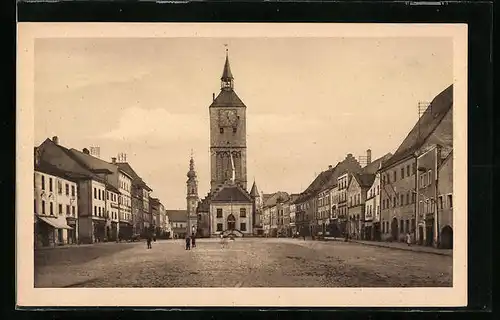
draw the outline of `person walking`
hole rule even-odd
[[[408,246],[411,246],[411,236],[409,232],[406,234],[406,241]]]
[[[186,246],[185,250],[190,250],[191,248],[191,239],[189,235],[187,235],[185,240],[186,242]]]
[[[192,233],[191,240],[192,247],[195,248],[196,246],[196,244],[195,239],[196,241],[195,235],[196,234]]]
[[[146,239],[147,243],[147,249],[151,249],[152,247],[151,242],[151,238],[150,234],[148,234]]]

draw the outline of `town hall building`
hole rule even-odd
[[[256,192],[247,192],[247,156],[246,133],[246,107],[234,90],[234,81],[229,62],[228,55],[226,49],[226,58],[221,81],[221,88],[217,97],[213,94],[213,101],[209,107],[210,129],[210,190],[204,198],[197,202],[196,213],[197,220],[195,229],[198,237],[211,237],[230,234],[238,236],[250,235],[254,233],[256,204],[260,203],[260,195]],[[192,210],[193,201],[198,199],[194,168],[191,164],[188,176],[188,211]],[[252,189],[257,190],[254,182]],[[196,190],[196,194],[191,191]]]

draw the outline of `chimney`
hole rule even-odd
[[[215,101],[215,93],[213,93],[213,101]]]
[[[82,150],[84,154],[85,154],[89,155],[90,153],[89,149],[85,148],[82,149],[84,150]]]
[[[367,163],[368,164],[372,163],[371,162],[371,149],[369,149],[366,151]]]
[[[352,153],[349,153],[348,155],[347,153],[346,159],[354,157],[352,155]]]
[[[59,145],[59,143],[58,136],[53,136],[52,139],[53,143],[57,145]]]
[[[111,160],[112,160],[112,164],[116,164],[117,157],[116,159],[116,157],[112,157]]]
[[[328,168],[330,170],[334,167],[331,165],[329,165]]]

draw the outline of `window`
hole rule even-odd
[[[53,204],[51,201],[49,205],[50,209],[50,215],[54,215],[53,208]]]
[[[424,210],[423,205],[423,201],[419,201],[419,213],[422,214],[423,212],[423,208]]]
[[[246,231],[246,223],[240,223],[240,231]]]
[[[405,225],[406,232],[410,232],[410,220],[406,220],[406,227]]]
[[[233,129],[233,133],[236,133],[237,132],[237,128],[235,127],[233,127],[232,131]]]
[[[403,206],[404,204],[404,194],[401,194],[400,197],[400,206]]]
[[[410,176],[410,165],[407,165],[406,168],[406,175],[409,176]]]
[[[223,230],[223,224],[222,223],[218,223],[217,226],[217,231],[219,231],[219,232]]]
[[[400,229],[400,233],[404,233],[404,221],[402,218],[400,221],[400,226],[399,224]]]
[[[395,196],[393,199],[393,208],[396,207],[397,199]]]
[[[448,205],[449,208],[453,208],[452,194],[448,194],[450,195],[447,195]]]
[[[57,181],[57,184],[58,194],[62,194],[62,183],[61,181]]]
[[[397,179],[396,169],[393,173],[394,183]]]
[[[404,168],[405,167],[401,168],[401,179],[404,179]]]
[[[412,174],[415,174],[416,172],[416,163],[413,163],[412,166]]]
[[[97,216],[97,206],[94,206],[94,215]]]
[[[42,200],[42,213],[44,216],[46,212],[45,207],[45,202],[46,201]]]
[[[438,209],[443,209],[443,196],[439,196],[438,199]]]
[[[75,210],[76,212],[75,206],[72,206],[72,215],[75,216],[76,215]]]
[[[416,201],[416,193],[412,193],[412,203],[415,203]]]
[[[406,196],[406,203],[407,205],[410,204],[410,193],[407,193]]]
[[[423,188],[424,186],[424,175],[420,175],[420,187]]]
[[[224,132],[224,128],[221,127],[220,130],[220,134],[223,134]]]
[[[51,178],[49,178],[49,191],[52,192],[53,190],[53,179]]]
[[[70,205],[66,205],[66,215],[70,215],[71,214],[70,209]]]
[[[98,199],[101,200],[101,189],[99,189],[98,192]]]
[[[97,199],[97,190],[98,189],[94,188],[94,198]]]
[[[352,206],[352,197],[350,197],[349,205]]]
[[[71,186],[71,196],[73,196],[74,198],[75,194],[75,186]]]
[[[222,218],[222,209],[217,209],[217,218]]]
[[[45,178],[42,174],[41,178],[42,186],[42,190],[45,190]]]

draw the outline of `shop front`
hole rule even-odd
[[[67,244],[68,230],[73,230],[73,228],[68,225],[65,218],[61,216],[57,217],[42,216],[38,216],[36,220],[35,231],[36,246],[54,246]]]
[[[118,237],[120,241],[123,240],[130,240],[132,239],[133,231],[132,224],[124,221],[120,221],[119,224],[119,230]]]
[[[66,219],[67,221],[67,225],[72,228],[71,229],[67,229],[67,243],[70,244],[76,244],[78,243],[77,232],[77,219],[74,217],[67,217]]]
[[[106,236],[106,224],[105,220],[98,219],[94,219],[92,222],[93,222],[93,242],[102,242],[105,240]]]

